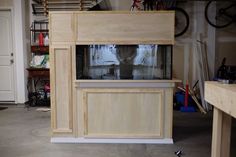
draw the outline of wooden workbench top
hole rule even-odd
[[[224,84],[217,82],[212,81],[209,81],[205,82],[205,100],[214,106],[228,114],[236,118],[236,84]]]

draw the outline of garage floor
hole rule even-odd
[[[20,157],[69,157],[75,156],[80,157],[176,157],[174,152],[181,149],[184,153],[183,157],[210,157],[211,137],[212,114],[204,115],[197,113],[188,113],[174,112],[174,139],[175,143],[172,145],[156,145],[134,144],[54,144],[50,143],[50,135],[49,131],[50,127],[50,112],[42,112],[36,111],[36,108],[30,108],[29,112],[22,106],[11,105],[7,110],[0,110],[0,157],[11,157],[15,156]],[[236,142],[235,131],[231,131],[233,135],[232,140],[232,156],[236,156],[235,144]]]

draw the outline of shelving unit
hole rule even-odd
[[[50,89],[49,82],[49,69],[48,62],[49,48],[48,44],[44,41],[40,43],[39,41],[40,39],[39,35],[41,34],[43,36],[43,40],[45,40],[45,37],[48,36],[48,22],[33,22],[31,28],[31,51],[32,57],[30,66],[27,68],[28,74],[28,83],[27,87],[28,91],[29,106],[44,105],[49,105],[50,103],[50,94],[49,87]]]

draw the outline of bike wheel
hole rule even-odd
[[[212,26],[216,28],[223,28],[228,26],[233,23],[233,19],[231,15],[233,15],[232,12],[234,10],[231,10],[236,8],[223,9],[226,8],[228,8],[231,4],[228,2],[217,2],[217,4],[216,5],[216,1],[211,1],[209,2],[208,2],[205,8],[205,17],[208,23]]]
[[[189,17],[186,11],[181,8],[175,8],[175,37],[178,37],[182,35],[188,30],[189,24]]]

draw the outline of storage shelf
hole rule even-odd
[[[31,52],[34,53],[47,54],[49,53],[49,46],[31,46]]]
[[[33,77],[44,77],[48,78],[49,76],[49,68],[27,68],[28,73],[28,77],[32,78]]]
[[[40,29],[42,30],[38,29],[31,29],[32,32],[49,32],[49,30],[47,29]]]

